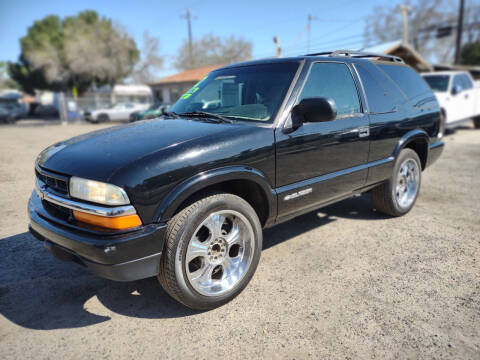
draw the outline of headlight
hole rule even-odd
[[[70,178],[70,184],[69,188],[71,196],[80,199],[92,202],[108,205],[126,205],[130,203],[128,196],[123,189],[117,186],[101,182],[81,178],[75,177]]]

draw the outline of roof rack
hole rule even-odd
[[[365,52],[353,50],[338,50],[334,51],[329,51],[325,52],[313,53],[305,55],[306,56],[324,56],[326,55],[332,57],[342,56],[356,58],[375,58],[373,57],[387,59],[394,62],[404,63],[403,59],[397,56],[383,54],[379,53],[375,53]]]

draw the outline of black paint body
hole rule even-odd
[[[395,159],[401,149],[413,143],[424,152],[421,157],[425,168],[440,155],[443,144],[437,137],[440,118],[440,109],[432,93],[427,94],[423,100],[413,104],[405,99],[397,103],[395,111],[381,114],[371,114],[361,80],[355,68],[356,62],[377,72],[376,63],[369,60],[349,58],[307,57],[258,61],[231,66],[245,66],[263,63],[287,61],[298,63],[298,70],[285,99],[272,123],[262,124],[255,122],[214,123],[184,118],[174,119],[155,119],[102,130],[77,137],[50,147],[42,153],[37,161],[41,168],[68,176],[76,176],[111,183],[124,188],[145,226],[166,223],[184,201],[202,189],[232,180],[254,182],[261,190],[267,213],[264,223],[266,227],[330,203],[369,189],[390,177]],[[357,116],[325,122],[294,125],[291,118],[292,109],[295,105],[312,63],[325,61],[346,63],[354,78],[363,112]],[[286,196],[305,189],[312,189],[308,195],[285,200]],[[370,135],[360,136],[360,131],[367,131]]]

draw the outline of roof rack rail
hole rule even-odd
[[[331,57],[342,56],[356,58],[371,58],[375,57],[380,58],[387,59],[394,62],[404,63],[403,59],[397,56],[383,54],[379,53],[375,53],[365,52],[353,50],[337,50],[333,51],[329,51],[325,52],[313,53],[305,55],[306,56],[324,56],[326,55]]]

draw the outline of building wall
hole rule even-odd
[[[155,101],[166,104],[172,104],[176,102],[181,96],[193,86],[197,82],[188,82],[184,83],[170,83],[151,85],[151,87],[155,97]]]

